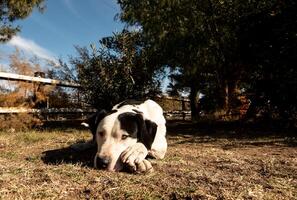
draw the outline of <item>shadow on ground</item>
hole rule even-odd
[[[90,168],[94,168],[94,158],[96,154],[97,148],[96,144],[91,146],[87,143],[76,143],[69,146],[69,147],[46,151],[42,152],[41,160],[46,164],[53,165],[58,165],[67,163],[72,164],[79,164],[82,166]],[[134,171],[130,168],[128,166],[124,166],[124,167],[121,171],[121,172],[130,173],[134,173]]]
[[[227,140],[232,142],[235,144],[221,144],[226,146],[226,148],[230,148],[232,146],[236,147],[274,145],[297,146],[297,139],[296,130],[283,129],[283,128],[275,126],[271,126],[263,124],[259,125],[260,124],[245,124],[238,122],[203,122],[192,124],[194,123],[183,121],[169,121],[167,124],[167,135],[170,137],[177,137],[184,138],[173,143],[174,144],[199,143],[208,143],[215,142],[221,140]]]
[[[274,128],[260,127],[247,127],[237,123],[200,123],[194,124],[190,122],[180,121],[169,121],[167,124],[167,132],[168,140],[171,140],[170,145],[188,144],[195,143],[213,143],[220,144],[222,149],[240,148],[244,147],[273,146],[290,146],[297,147],[297,140],[295,131],[291,131]],[[46,151],[42,153],[42,159],[44,163],[58,165],[56,164],[69,163],[73,164],[78,163],[82,165],[82,166],[93,167],[93,159],[96,153],[96,147],[92,147],[83,150],[70,147]],[[57,126],[51,125],[51,128],[57,129]],[[227,144],[219,140],[228,140]],[[72,126],[70,127],[75,128],[76,126]],[[77,126],[79,128],[82,126]]]
[[[83,149],[76,149],[72,147],[73,145],[68,147],[59,149],[44,151],[41,158],[44,163],[56,165],[64,163],[69,163],[74,164],[78,163],[82,165],[82,166],[93,167],[93,163],[94,157],[96,153],[96,146],[91,147],[81,150]],[[75,145],[79,145],[83,143],[76,143],[78,144],[73,144]]]

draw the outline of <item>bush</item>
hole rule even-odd
[[[0,130],[20,131],[27,130],[37,126],[41,126],[43,124],[42,121],[32,114],[22,113],[20,114],[10,114],[0,115]]]

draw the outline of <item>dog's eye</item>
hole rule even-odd
[[[130,136],[126,135],[122,135],[122,140],[124,140],[128,138]]]
[[[102,132],[97,133],[99,134],[99,136],[103,137],[104,133]]]

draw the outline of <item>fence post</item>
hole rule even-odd
[[[34,107],[41,108],[47,107],[47,102],[46,102],[43,100],[39,101],[38,99],[37,92],[39,92],[43,93],[43,88],[44,84],[40,82],[38,83],[33,83],[34,85],[34,94],[33,99]],[[43,78],[45,78],[45,74],[44,72],[36,71],[38,72],[34,72],[34,77]]]

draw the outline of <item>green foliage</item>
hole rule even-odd
[[[287,113],[291,110],[296,110],[296,66],[296,26],[296,2],[291,0],[278,1],[256,0],[247,1],[237,0],[233,1],[227,0],[214,1],[210,0],[149,0],[145,1],[123,0],[118,0],[122,10],[118,17],[130,26],[139,26],[142,31],[151,55],[157,55],[159,64],[181,69],[181,74],[172,76],[174,82],[171,86],[173,94],[178,89],[187,87],[191,89],[192,114],[198,106],[196,100],[197,92],[202,92],[205,96],[202,107],[209,109],[216,109],[223,108],[229,112],[232,106],[236,105],[236,92],[243,88],[253,95],[251,102],[262,106],[273,108],[270,112]]]
[[[263,109],[270,118],[274,115],[278,115],[282,118],[287,120],[296,118],[297,108],[297,71],[296,67],[297,57],[297,14],[297,2],[288,0],[277,4],[269,10],[262,12],[243,18],[241,24],[241,31],[240,35],[242,44],[241,49],[243,62],[248,66],[246,69],[246,78],[245,82],[248,93],[254,94],[251,108],[255,110]]]
[[[121,100],[121,98],[128,97],[131,92],[132,81],[131,77],[129,73],[129,69],[120,65],[114,56],[110,55],[103,49],[93,49],[93,53],[92,51],[91,54],[87,48],[82,48],[76,47],[79,54],[79,58],[73,58],[71,62],[77,68],[78,76],[79,83],[83,86],[83,91],[85,95],[85,100],[92,105],[101,108],[111,108],[112,105]]]
[[[71,66],[61,63],[63,67],[54,74],[61,79],[68,80],[74,80],[82,85],[81,91],[83,94],[82,98],[84,102],[93,106],[99,109],[108,109],[117,103],[123,100],[132,98],[135,99],[141,99],[155,94],[160,92],[159,88],[160,84],[156,76],[158,74],[153,66],[149,61],[144,50],[144,43],[141,36],[138,32],[132,31],[131,32],[124,30],[123,32],[101,39],[98,49],[93,43],[90,48],[82,47],[76,47],[78,56],[70,58]]]
[[[41,12],[44,8],[43,4],[44,0],[29,0],[31,1],[25,0],[1,0],[0,5],[0,42],[5,42],[9,40],[14,35],[21,30],[19,26],[13,26],[14,21],[28,17],[35,7],[37,7]]]
[[[141,32],[135,31],[130,31],[124,30],[120,33],[116,34],[110,37],[103,38],[100,43],[108,50],[108,54],[113,56],[114,61],[119,67],[124,69],[124,71],[128,72],[129,77],[132,82],[133,86],[133,93],[132,97],[137,98],[141,98],[145,96],[152,95],[159,92],[159,82],[158,75],[160,75],[160,69],[158,72],[158,66],[153,56],[149,54],[146,41],[145,41]]]

